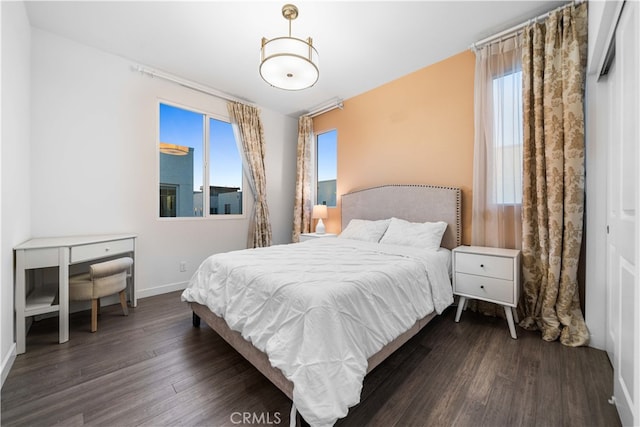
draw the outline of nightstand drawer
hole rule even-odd
[[[456,271],[469,274],[489,277],[507,280],[513,280],[513,258],[464,253],[456,253],[455,266]]]
[[[514,285],[513,281],[473,275],[461,273],[456,273],[455,288],[453,293],[464,295],[468,297],[486,300],[515,306],[514,295]]]

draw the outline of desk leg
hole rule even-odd
[[[137,261],[136,254],[136,249],[137,243],[135,237],[133,240],[133,251],[131,255],[134,261],[131,272],[130,293],[129,292],[132,307],[137,307],[136,282],[137,284],[136,275],[136,265]]]
[[[26,294],[26,273],[24,261],[24,251],[20,250],[16,250],[16,267],[15,290],[15,304],[16,324],[15,328],[16,338],[16,354],[22,354],[26,352],[26,327],[25,316]]]
[[[135,285],[136,287],[136,274],[135,257],[134,259],[134,263],[132,266],[132,271],[130,284],[130,294],[129,292],[132,307],[137,307],[137,299]]]
[[[63,343],[69,341],[69,248],[65,247],[61,247],[59,250],[59,343]]]

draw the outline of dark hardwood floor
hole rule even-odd
[[[33,325],[27,338],[27,353],[17,358],[1,392],[1,421],[3,426],[223,426],[246,425],[288,425],[291,404],[283,394],[203,323],[201,328],[193,328],[189,309],[176,292],[140,300],[128,317],[123,317],[118,305],[103,307],[96,334],[89,333],[90,315],[88,311],[71,315],[69,343],[57,344],[57,318],[41,320]],[[620,422],[614,407],[607,402],[612,393],[612,369],[604,352],[589,348],[567,348],[559,344],[543,342],[537,334],[518,329],[519,340],[511,340],[505,321],[465,312],[460,323],[453,322],[454,310],[450,308],[369,375],[364,384],[361,403],[335,425],[345,426],[619,426]]]

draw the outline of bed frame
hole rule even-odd
[[[452,249],[461,244],[461,190],[457,188],[422,185],[385,185],[351,192],[342,196],[342,226],[346,227],[351,219],[379,220],[394,217],[414,222],[439,221],[446,221],[448,225],[441,246]],[[222,318],[214,314],[205,306],[195,303],[190,303],[193,314],[193,325],[199,327],[201,318],[226,341],[242,355],[286,395],[293,401],[293,385],[282,373],[279,369],[272,367],[266,354],[259,350],[243,338],[239,332],[230,329]],[[372,370],[422,329],[436,314],[435,312],[419,320],[408,330],[380,350],[369,359],[367,373]]]

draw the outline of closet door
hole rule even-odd
[[[638,218],[639,190],[637,169],[640,162],[640,133],[638,124],[640,89],[638,82],[640,74],[639,59],[640,45],[639,40],[639,9],[637,1],[626,1],[622,10],[615,35],[615,62],[608,75],[612,88],[610,100],[611,106],[608,177],[608,233],[607,237],[608,319],[608,335],[607,349],[610,355],[613,346],[612,362],[614,369],[614,399],[623,425],[640,425],[640,293],[638,276],[639,238]]]
[[[610,66],[608,74],[600,79],[599,84],[607,86],[608,91],[607,108],[608,112],[607,133],[603,139],[607,147],[608,170],[607,181],[607,231],[606,270],[607,274],[606,299],[606,336],[605,349],[615,370],[617,365],[617,360],[615,356],[619,339],[620,295],[618,240],[616,234],[619,211],[620,195],[618,190],[620,185],[619,174],[613,174],[609,171],[616,171],[620,159],[619,146],[620,138],[619,134],[618,87],[618,77],[616,64],[614,60]]]

